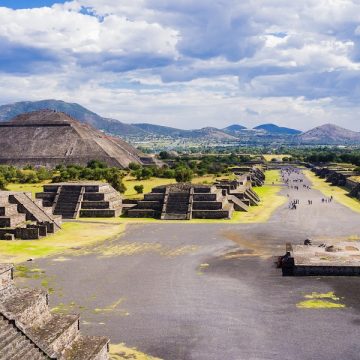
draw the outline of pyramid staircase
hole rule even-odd
[[[233,204],[229,203],[227,196],[223,196],[221,191],[214,186],[204,185],[180,184],[173,184],[171,185],[161,186],[153,188],[151,193],[145,194],[144,199],[137,202],[137,205],[133,206],[127,210],[127,216],[132,217],[152,217],[159,218],[163,220],[191,220],[192,218],[213,219],[219,219],[230,218],[234,209]]]
[[[52,209],[53,214],[60,215],[65,219],[75,219],[79,217],[115,217],[121,215],[122,207],[122,200],[120,194],[112,187],[106,183],[95,183],[85,182],[83,183],[72,183],[52,184],[44,185],[44,192],[36,194],[36,197],[42,201],[43,206]]]
[[[27,193],[16,192],[0,191],[0,240],[7,240],[19,239],[28,240],[35,240],[55,232],[61,228],[61,220],[48,212],[38,202],[31,199],[31,195]]]
[[[13,282],[13,265],[0,265],[0,359],[4,360],[23,359],[30,360],[47,359],[70,360],[108,360],[108,349],[109,339],[102,337],[83,336],[80,332],[79,315],[60,315],[51,313],[48,304],[48,294],[41,290],[16,288]]]
[[[165,199],[162,213],[161,218],[163,220],[189,220],[191,215],[190,203],[191,201],[191,194],[190,189],[186,189],[181,191],[176,188],[168,188],[165,194]]]

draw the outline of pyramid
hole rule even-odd
[[[24,166],[28,165],[54,167],[59,164],[72,164],[85,165],[92,160],[98,160],[104,162],[108,165],[124,168],[131,162],[140,163],[148,163],[149,159],[132,146],[119,138],[110,136],[88,125],[79,122],[64,113],[48,110],[41,110],[16,116],[10,122],[0,123],[0,164],[19,166]]]

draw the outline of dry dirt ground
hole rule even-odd
[[[35,260],[31,267],[46,271],[32,279],[20,279],[21,285],[40,286],[40,282],[54,292],[49,298],[56,311],[82,313],[82,328],[85,333],[108,335],[113,343],[123,342],[150,355],[169,360],[265,360],[275,359],[290,360],[358,360],[360,356],[360,278],[284,278],[274,264],[274,256],[283,254],[286,242],[301,243],[308,237],[325,243],[327,239],[357,239],[360,235],[360,216],[336,202],[325,204],[321,202],[322,195],[318,191],[302,189],[298,191],[283,186],[283,194],[300,199],[300,205],[296,211],[290,211],[286,205],[276,211],[267,224],[160,224],[131,225],[123,236],[95,247],[80,249],[68,258],[59,257]],[[339,307],[329,309],[297,306],[313,295],[331,293],[330,297]],[[313,199],[313,205],[306,204],[308,199]]]

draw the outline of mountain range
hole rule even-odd
[[[76,103],[69,103],[58,100],[44,100],[40,101],[27,101],[14,103],[0,106],[0,122],[7,121],[20,114],[39,110],[48,109],[63,112],[69,115],[78,121],[89,124],[98,129],[110,134],[116,135],[128,139],[144,139],[161,137],[190,139],[195,140],[204,140],[218,142],[230,142],[243,141],[247,143],[259,143],[268,144],[276,142],[278,143],[299,144],[360,144],[360,133],[346,129],[340,127],[332,124],[327,124],[317,127],[306,132],[285,127],[281,127],[274,124],[265,124],[257,126],[253,129],[249,129],[239,124],[234,124],[222,129],[218,129],[213,127],[207,127],[200,129],[190,130],[186,130],[146,123],[132,124],[128,124],[115,119],[107,118],[101,116]]]

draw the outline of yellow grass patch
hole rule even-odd
[[[301,309],[332,309],[345,308],[344,304],[339,303],[340,298],[335,295],[334,292],[322,293],[314,292],[303,297],[308,300],[300,301],[296,306]]]
[[[106,223],[93,221],[94,222],[71,222],[63,223],[62,228],[55,234],[39,240],[30,240],[0,241],[0,262],[9,262],[18,263],[23,262],[30,258],[36,258],[59,254],[63,255],[76,253],[77,249],[100,242],[113,237],[123,232],[126,226],[116,219],[118,221]]]
[[[304,173],[312,183],[314,189],[318,190],[328,197],[333,196],[336,201],[356,212],[360,213],[360,201],[356,199],[349,196],[349,190],[344,189],[340,187],[329,185],[325,180],[318,177],[312,172],[310,170],[306,170]]]
[[[130,348],[128,347],[123,343],[119,344],[110,344],[110,359],[113,360],[126,360],[130,359],[135,360],[161,360],[161,359],[145,354],[135,348]]]

